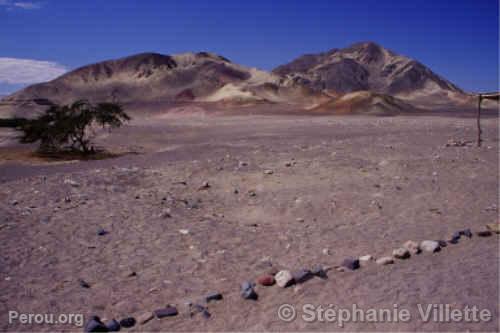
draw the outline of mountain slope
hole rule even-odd
[[[315,89],[330,91],[337,93],[346,93],[367,90],[377,93],[393,95],[409,99],[416,97],[435,95],[445,96],[450,95],[460,95],[465,94],[460,88],[436,74],[420,63],[412,59],[397,54],[371,42],[359,43],[343,49],[334,49],[328,52],[315,55],[305,55],[294,60],[273,70],[273,73],[281,76],[283,81],[292,80],[297,80]]]

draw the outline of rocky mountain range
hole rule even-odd
[[[353,113],[377,110],[384,113],[402,112],[412,104],[421,106],[436,101],[456,103],[464,102],[468,97],[460,88],[433,72],[418,61],[399,55],[372,42],[354,44],[344,49],[333,49],[324,53],[304,55],[269,72],[236,64],[221,56],[206,52],[165,55],[154,53],[144,53],[88,65],[69,72],[49,82],[32,85],[2,99],[2,105],[8,105],[12,113],[19,114],[20,110],[29,110],[37,105],[51,103],[65,103],[84,98],[93,101],[118,101],[122,103],[154,103],[164,105],[175,105],[180,103],[215,104],[219,107],[249,106],[258,103],[293,105],[298,108],[326,112],[337,112],[336,106]]]

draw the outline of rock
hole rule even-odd
[[[249,189],[248,194],[250,197],[255,197],[257,195],[255,191],[254,190],[250,190]]]
[[[65,179],[64,182],[64,184],[68,184],[73,187],[79,187],[80,185],[79,183],[71,179]]]
[[[410,257],[411,255],[409,250],[405,248],[400,248],[393,250],[392,254],[395,258],[400,259],[406,259]]]
[[[285,165],[285,167],[291,167],[292,166],[292,162],[286,162]]]
[[[452,244],[456,244],[458,243],[460,238],[461,238],[461,234],[458,232],[457,232],[453,233],[453,234],[448,241],[448,242]]]
[[[271,175],[275,172],[273,170],[267,169],[265,171],[264,169],[264,174],[269,175]]]
[[[492,235],[492,232],[488,230],[483,230],[485,231],[480,231],[476,233],[478,237],[488,237]]]
[[[443,240],[436,240],[437,243],[438,241],[439,246],[442,248],[447,246],[447,242]]]
[[[139,324],[143,325],[145,324],[154,318],[154,314],[151,312],[145,312],[139,316],[137,320],[139,323]]]
[[[197,313],[202,313],[203,317],[207,319],[211,317],[211,314],[209,313],[207,308],[199,304],[190,304],[190,315],[191,317],[195,315]]]
[[[293,276],[290,271],[286,270],[280,270],[275,276],[275,278],[277,285],[283,288],[285,288],[293,284],[294,280]]]
[[[376,263],[380,265],[385,265],[392,264],[394,263],[394,259],[391,257],[389,257],[385,256],[387,257],[382,257],[376,260]]]
[[[159,318],[160,319],[166,317],[172,316],[176,316],[178,313],[178,311],[176,307],[171,306],[167,306],[167,307],[160,309],[155,310],[154,313],[155,317]]]
[[[212,301],[222,300],[223,298],[222,294],[217,292],[215,292],[208,294],[205,298],[205,300],[208,304],[211,300]]]
[[[260,276],[257,280],[257,283],[263,286],[271,286],[275,284],[275,280],[273,276],[268,274]]]
[[[311,271],[306,269],[300,269],[302,270],[294,271],[293,274],[292,274],[294,282],[298,284],[303,283],[307,281],[313,277],[313,275]]]
[[[102,322],[98,316],[91,316],[91,318],[85,323],[84,328],[84,332],[108,332],[108,328]]]
[[[358,261],[367,262],[373,260],[373,257],[370,255],[365,255],[363,256],[362,256],[358,258],[360,260]]]
[[[473,235],[470,229],[466,229],[458,231],[459,235],[464,236],[470,238],[472,238]]]
[[[326,269],[322,266],[320,265],[316,265],[318,266],[313,267],[311,271],[311,272],[313,275],[318,277],[322,279],[327,279],[328,277]]]
[[[243,161],[239,161],[238,166],[239,167],[241,168],[242,167],[248,166],[248,163]]]
[[[135,271],[131,270],[128,270],[124,272],[123,275],[124,277],[129,278],[129,277],[133,277],[137,276],[137,273]]]
[[[359,268],[360,267],[359,260],[360,259],[351,258],[347,258],[345,259],[344,259],[341,265],[343,267],[350,270],[355,270]]]
[[[120,326],[119,322],[114,319],[113,319],[109,321],[105,324],[105,325],[108,331],[111,332],[115,332],[120,331],[121,326]]]
[[[251,283],[247,281],[245,281],[241,286],[241,295],[244,299],[257,300],[258,298],[258,296],[254,289],[254,284]]]
[[[88,289],[91,288],[90,284],[86,282],[86,281],[82,279],[78,279],[78,282],[81,287],[84,288]]]
[[[410,253],[411,254],[417,254],[421,251],[418,243],[414,241],[410,240],[408,240],[403,244],[403,248],[407,249]]]
[[[423,251],[430,252],[438,252],[440,249],[439,243],[436,241],[429,240],[425,240],[420,243],[420,247]]]
[[[191,232],[187,229],[179,229],[179,233],[181,233],[183,235],[187,235]]]
[[[99,236],[103,236],[109,233],[107,232],[109,231],[104,230],[106,229],[100,228],[99,228],[97,232],[98,237]]]
[[[128,328],[133,327],[136,323],[136,322],[135,318],[131,317],[128,317],[123,319],[119,322],[122,327]]]
[[[495,233],[500,234],[500,223],[489,223],[491,224],[486,224],[487,229],[490,230],[490,231]]]
[[[203,182],[201,186],[200,185],[199,190],[209,189],[211,187],[208,181],[204,181],[206,182]]]
[[[323,254],[326,255],[330,255],[330,250],[328,248],[324,248],[322,251]]]
[[[12,202],[11,200],[11,205],[14,206],[18,205],[19,202],[17,200],[13,200]]]

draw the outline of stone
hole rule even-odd
[[[179,233],[181,233],[183,235],[187,235],[191,232],[187,229],[179,229]]]
[[[385,265],[392,264],[394,263],[394,259],[391,257],[389,257],[385,256],[387,257],[382,257],[376,260],[376,263],[380,265]]]
[[[290,271],[286,270],[280,270],[275,276],[275,278],[277,285],[283,288],[285,288],[293,284],[294,280],[293,276]]]
[[[311,271],[306,269],[300,269],[302,270],[294,271],[292,275],[295,283],[299,284],[307,281],[313,277],[313,275]]]
[[[203,182],[201,186],[200,185],[199,190],[208,189],[211,187],[208,181],[204,181],[206,182]]]
[[[120,326],[119,322],[114,319],[113,319],[109,321],[105,324],[105,325],[108,331],[111,332],[115,332],[120,331],[121,326]]]
[[[326,269],[322,266],[321,265],[317,265],[312,268],[311,272],[313,275],[322,279],[327,279],[328,277]]]
[[[241,168],[242,167],[248,166],[248,163],[244,161],[239,161],[238,166],[239,167]]]
[[[447,242],[443,240],[436,240],[437,243],[438,241],[439,246],[442,248],[447,246]]]
[[[257,279],[257,283],[263,286],[270,286],[274,285],[276,281],[272,275],[267,274],[261,276]]]
[[[241,288],[241,296],[245,299],[253,300],[257,300],[258,298],[258,296],[254,289],[254,284],[253,284],[250,282],[246,281],[242,283]]]
[[[490,231],[495,233],[500,234],[500,223],[489,223],[491,224],[486,224],[487,229],[490,230]]]
[[[420,247],[423,251],[430,252],[438,252],[440,249],[439,243],[437,241],[429,240],[425,240],[420,243]]]
[[[85,323],[84,328],[84,332],[108,332],[108,328],[102,322],[98,316],[91,316],[91,318]]]
[[[176,307],[172,306],[167,306],[167,307],[155,310],[154,313],[155,317],[159,318],[160,319],[165,317],[176,316],[178,313],[178,311]]]
[[[359,268],[360,267],[359,260],[360,259],[351,258],[347,258],[345,259],[344,259],[341,265],[343,267],[350,270],[355,270]]]
[[[457,244],[459,241],[461,237],[461,234],[458,232],[457,232],[453,233],[453,234],[448,241],[449,243],[453,244]]]
[[[128,317],[123,319],[119,322],[122,327],[128,328],[133,327],[136,323],[136,322],[135,318],[131,317]]]
[[[478,237],[488,237],[492,235],[492,232],[488,230],[482,230],[484,231],[480,231],[476,233]]]
[[[71,179],[65,179],[64,182],[66,184],[68,184],[73,187],[79,187],[80,185],[79,183]]]
[[[373,257],[370,255],[365,255],[363,256],[362,256],[358,258],[360,260],[358,261],[367,262],[373,260]]]
[[[469,229],[463,229],[465,230],[460,230],[458,233],[462,236],[464,236],[468,238],[472,238],[473,235],[471,230]]]
[[[90,284],[86,282],[86,281],[82,279],[78,279],[78,282],[81,287],[87,289],[91,288]]]
[[[273,170],[267,169],[265,171],[264,169],[264,174],[269,175],[273,174],[275,172]]]
[[[249,189],[248,194],[250,197],[255,197],[257,195],[255,191],[254,190],[250,190]]]
[[[217,292],[215,292],[208,294],[205,298],[205,300],[208,304],[211,300],[212,301],[222,300],[223,298],[222,294]]]
[[[393,249],[392,256],[398,259],[406,259],[410,257],[411,255],[409,250],[405,248],[399,248],[394,250]]]
[[[324,248],[322,251],[323,254],[326,255],[330,255],[330,250],[328,248]]]
[[[211,314],[209,313],[207,308],[199,304],[190,304],[190,317],[194,316],[197,313],[202,313],[203,317],[207,319],[211,317]]]
[[[154,314],[151,312],[145,312],[139,316],[137,320],[139,323],[139,324],[143,325],[145,324],[154,318]]]
[[[410,254],[417,254],[421,252],[419,245],[417,242],[411,240],[407,240],[403,245],[403,249],[404,248],[408,250]]]
[[[106,229],[100,228],[99,228],[97,232],[98,237],[99,236],[103,236],[109,233],[107,232],[109,231],[104,230]]]

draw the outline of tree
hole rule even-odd
[[[95,129],[98,127],[109,130],[120,127],[124,122],[131,119],[124,111],[121,105],[114,103],[99,103],[94,105],[85,100],[80,100],[68,105],[52,105],[42,114],[35,119],[27,120],[18,128],[22,133],[20,140],[21,143],[31,143],[40,142],[39,149],[42,152],[58,152],[64,150],[76,151],[85,154],[96,152],[91,142],[95,134]]]

